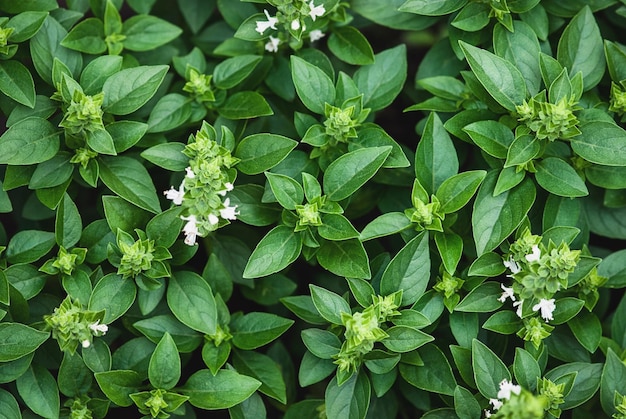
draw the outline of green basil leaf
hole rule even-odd
[[[207,369],[197,371],[191,375],[183,387],[180,388],[181,393],[189,397],[189,403],[196,407],[207,410],[213,410],[230,408],[242,402],[247,399],[261,386],[261,382],[254,378],[244,375],[232,370],[220,369],[215,376]]]
[[[256,92],[250,91],[246,91],[242,92],[238,92],[228,97],[223,105],[219,107],[219,112],[222,117],[234,120],[256,118],[256,117],[273,115],[274,113],[270,106],[262,95]]]
[[[297,142],[289,138],[280,135],[272,134],[253,134],[242,139],[235,150],[234,156],[241,159],[237,166],[238,170],[246,174],[258,174],[270,169],[279,163],[297,146]]]
[[[347,218],[340,214],[324,214],[322,217],[323,224],[318,227],[317,231],[322,238],[329,240],[345,240],[359,237],[359,233],[353,226]]]
[[[511,111],[515,111],[515,107],[522,104],[524,99],[527,97],[526,82],[522,74],[515,65],[510,62],[487,51],[471,45],[463,41],[459,41],[462,50],[475,76],[494,99],[507,110]]]
[[[52,77],[53,71],[52,71],[55,58],[64,63],[71,72],[73,76],[77,76],[80,72],[83,62],[81,53],[61,46],[61,42],[67,34],[67,30],[56,20],[52,16],[48,16],[45,20],[41,28],[37,33],[30,41],[30,51],[34,66],[37,72],[42,79],[49,84],[53,86]],[[57,7],[56,1],[53,1],[55,8]]]
[[[30,189],[35,189],[48,188],[60,185],[67,181],[72,175],[74,171],[74,167],[70,162],[71,157],[68,153],[60,152],[60,153],[48,160],[38,164],[32,176],[28,185]]]
[[[37,117],[29,117],[11,126],[0,138],[0,148],[2,148],[2,152],[0,156],[0,164],[19,165],[28,165],[40,163],[50,159],[57,154],[60,146],[59,131],[47,120]]]
[[[567,163],[560,158],[550,157],[542,160],[535,166],[537,170],[535,177],[538,184],[551,193],[555,195],[573,198],[588,195],[588,190],[583,180],[577,172]]]
[[[338,354],[341,348],[341,342],[335,334],[327,330],[324,330],[313,328],[302,330],[301,335],[303,343],[312,354],[321,359],[331,359],[334,355]]]
[[[455,378],[450,365],[444,353],[435,344],[426,344],[417,351],[423,362],[422,366],[411,365],[407,363],[399,363],[399,371],[401,375],[409,384],[420,389],[441,394],[452,396],[457,385]]]
[[[538,39],[536,33],[529,25],[522,21],[514,20],[513,25],[514,31],[512,32],[507,29],[502,25],[497,25],[494,27],[493,38],[494,50],[496,54],[514,65],[520,70],[526,81],[526,87],[531,96],[538,93],[540,89],[542,80],[539,62],[539,55],[541,51]]]
[[[133,51],[147,51],[152,50],[175,39],[182,33],[182,29],[165,20],[149,15],[135,15],[124,21],[122,28],[122,34],[126,37],[123,41],[124,48]]]
[[[402,306],[414,304],[425,292],[430,276],[430,259],[428,249],[428,233],[421,233],[406,244],[391,261],[384,271],[382,275],[380,286],[382,295],[389,295],[399,290],[403,290],[402,299]]]
[[[509,168],[520,165],[523,165],[529,162],[539,155],[541,148],[540,140],[534,136],[530,135],[522,135],[514,140],[509,147],[506,158],[504,168]]]
[[[339,325],[343,325],[341,318],[341,313],[351,314],[351,310],[349,305],[346,300],[337,294],[324,288],[311,284],[309,286],[314,306],[317,310],[328,322]]]
[[[345,382],[339,385],[336,376],[332,379],[326,388],[325,395],[325,406],[328,417],[337,418],[341,417],[348,419],[365,419],[370,404],[371,386],[366,374],[362,373],[355,373]]]
[[[329,76],[324,73],[320,68],[292,54],[291,59],[291,69],[293,81],[299,98],[308,109],[317,114],[324,115],[325,103],[333,104],[335,100],[335,88],[333,82]]]
[[[58,206],[55,221],[55,236],[57,244],[67,249],[71,248],[80,240],[82,233],[82,221],[81,216],[77,207],[68,194],[66,193]]]
[[[152,110],[148,119],[148,132],[155,133],[168,131],[182,126],[192,116],[192,108],[190,99],[178,93],[170,93],[160,98]]]
[[[105,82],[102,88],[104,95],[103,110],[114,115],[126,115],[135,111],[144,105],[154,95],[161,84],[166,74],[169,67],[165,65],[157,65],[153,66],[141,66],[132,68],[124,69],[110,76]]]
[[[382,109],[390,105],[401,91],[407,76],[407,69],[406,46],[402,44],[374,55],[375,63],[370,65],[361,67],[355,72],[353,78],[360,92],[364,94],[363,101],[363,106],[370,108],[374,111]]]
[[[38,364],[33,364],[26,372],[15,381],[19,395],[27,406],[35,413],[46,418],[56,418],[59,416],[60,404],[60,396],[56,380],[50,372],[44,367]]]
[[[17,102],[31,108],[35,108],[35,88],[33,79],[31,74],[27,67],[26,67],[18,61],[12,60],[7,61],[0,61],[0,91]]]
[[[412,224],[403,212],[389,212],[379,216],[364,227],[359,237],[360,241],[365,241],[380,237],[381,237],[400,232],[409,228]]]
[[[509,148],[514,141],[514,135],[510,128],[499,122],[492,120],[480,120],[466,125],[462,130],[467,133],[474,143],[488,154],[499,159],[505,159]]]
[[[7,261],[12,264],[21,264],[34,262],[38,260],[51,250],[55,243],[54,233],[36,230],[20,230],[9,241],[6,251]]]
[[[444,128],[439,116],[435,113],[431,113],[426,122],[421,140],[418,145],[415,156],[415,171],[416,177],[426,190],[427,194],[433,194],[446,179],[458,173],[459,164],[457,154],[451,139]]]
[[[468,3],[468,0],[408,0],[398,9],[401,11],[430,16],[443,16],[454,12],[458,10]]]
[[[291,210],[295,210],[297,205],[303,204],[304,196],[304,191],[301,185],[291,177],[284,175],[267,172],[265,173],[272,191],[278,202],[286,209]]]
[[[143,381],[140,375],[136,372],[132,370],[114,370],[95,373],[95,377],[101,390],[112,402],[119,406],[126,407],[134,405],[130,395],[139,391]]]
[[[491,312],[496,310],[502,306],[502,302],[497,299],[501,296],[502,290],[499,283],[495,282],[484,282],[471,290],[459,303],[455,308],[455,311],[466,312]]]
[[[220,89],[231,89],[239,84],[250,75],[262,59],[262,57],[254,55],[240,55],[240,56],[229,58],[219,63],[215,68],[213,72],[213,81],[216,87]]]
[[[38,32],[47,16],[48,16],[48,13],[44,11],[34,11],[24,11],[12,17],[9,21],[6,26],[14,29],[8,39],[11,43],[21,43],[33,37]]]
[[[570,139],[573,151],[586,160],[600,165],[615,166],[626,166],[626,130],[613,123],[601,121],[594,121],[584,124],[580,128],[581,134]]]
[[[235,350],[233,353],[233,364],[236,370],[250,377],[257,379],[262,383],[258,390],[262,393],[284,404],[286,403],[286,387],[282,371],[278,363],[268,356],[254,351],[245,351]]]
[[[346,63],[356,65],[368,65],[374,63],[374,54],[371,46],[362,33],[352,26],[337,27],[328,38],[328,47],[334,55]]]
[[[105,41],[104,26],[102,21],[97,18],[87,18],[76,25],[72,29],[63,39],[61,42],[61,46],[77,51],[96,55],[104,53],[107,49]]]
[[[389,155],[392,148],[391,146],[380,147],[364,148],[346,153],[331,163],[326,170],[323,177],[323,183],[324,191],[328,198],[333,201],[340,201],[347,198],[373,177]]]
[[[169,143],[158,144],[147,149],[141,153],[141,157],[158,166],[171,171],[182,171],[189,166],[189,158],[181,152],[185,149],[185,144],[177,142],[167,142]]]
[[[482,170],[476,170],[460,173],[448,178],[441,183],[436,192],[436,195],[440,202],[440,211],[447,214],[456,212],[466,205],[476,192],[481,183],[486,176],[486,172]]]
[[[215,334],[217,326],[217,309],[215,300],[212,290],[206,281],[198,275],[192,272],[183,271],[172,274],[167,291],[167,302],[170,309],[177,319],[190,328],[209,335]]]
[[[155,388],[169,390],[173,388],[179,381],[181,373],[181,366],[179,353],[175,343],[170,334],[166,332],[157,345],[150,359],[148,370],[148,377],[151,385]]]
[[[161,212],[160,203],[153,182],[145,167],[135,159],[123,156],[111,157],[102,156],[99,160],[100,176],[104,184],[115,193],[122,198],[139,207],[155,214]]]
[[[37,330],[24,324],[18,323],[4,322],[0,324],[0,338],[3,343],[0,347],[0,362],[6,362],[13,361],[26,356],[34,351],[49,338],[50,333]]]
[[[96,58],[85,66],[80,76],[80,84],[85,94],[90,95],[94,95],[101,91],[105,82],[108,78],[122,69],[122,57],[120,56],[105,55]]]
[[[0,389],[0,408],[3,413],[6,419],[19,419],[22,417],[19,405],[14,396],[10,393],[4,389]]]
[[[128,279],[124,279],[119,275],[112,273],[101,278],[94,287],[88,304],[89,310],[96,311],[104,310],[105,314],[102,323],[107,325],[120,317],[127,311],[135,301],[136,293],[136,287],[134,281]]]
[[[251,312],[237,318],[231,325],[231,332],[233,336],[232,343],[238,348],[246,350],[256,349],[273,341],[283,334],[287,329],[293,325],[294,321],[270,313],[258,312]]]
[[[615,399],[615,393],[626,394],[626,366],[619,357],[610,347],[607,353],[606,362],[602,371],[600,390],[600,396],[601,404],[605,412],[611,415],[618,414],[614,401]]]
[[[274,228],[263,237],[252,253],[245,267],[243,275],[244,278],[256,278],[278,272],[286,267],[296,260],[302,249],[302,242],[300,236],[294,233],[292,229],[283,225]]]
[[[400,353],[409,352],[418,348],[425,344],[434,340],[435,338],[419,330],[405,326],[393,326],[386,330],[386,332],[389,336],[382,340],[382,344],[388,349],[396,353]]]
[[[590,8],[584,6],[571,20],[566,27],[558,43],[557,54],[557,59],[564,67],[568,68],[571,75],[582,72],[584,84],[584,92],[597,85],[602,78],[605,68],[605,61],[603,51],[603,40],[597,23]]]
[[[472,343],[472,366],[477,387],[481,394],[488,399],[496,398],[499,390],[499,383],[503,380],[511,381],[511,375],[506,366],[491,349],[475,338]]]
[[[262,197],[265,189],[262,186],[254,184],[238,185],[228,196],[231,200],[231,205],[236,205],[240,213],[237,217],[238,220],[250,225],[257,226],[265,226],[273,224],[279,218],[281,213],[281,209],[275,205],[270,203],[262,203]]]
[[[533,183],[527,179],[512,189],[496,196],[492,195],[496,181],[497,173],[493,171],[488,173],[479,190],[476,198],[472,215],[472,225],[476,249],[479,256],[494,249],[508,237],[520,224],[534,203],[536,192]]]
[[[365,279],[369,279],[371,275],[368,256],[361,242],[357,239],[349,239],[340,241],[325,241],[320,247],[316,254],[317,260],[322,267],[339,276]]]

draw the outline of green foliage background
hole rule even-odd
[[[0,417],[102,418],[124,413],[134,417],[363,418],[598,417],[626,418],[626,260],[623,245],[626,234],[626,2],[615,0],[563,1],[551,0],[0,0],[0,118],[4,126],[0,145]]]

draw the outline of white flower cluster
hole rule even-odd
[[[187,221],[182,230],[185,235],[184,243],[191,246],[196,244],[197,237],[200,233],[198,226],[199,222],[198,218],[194,214],[187,216],[181,216],[182,220]],[[236,220],[236,217],[239,213],[236,205],[230,206],[230,198],[226,198],[223,202],[223,207],[219,209],[219,215],[211,213],[207,217],[210,225],[218,225],[220,217],[226,220]],[[186,175],[177,190],[172,186],[170,190],[164,191],[164,195],[176,205],[181,205],[184,199],[185,193],[185,180],[195,178],[195,174],[190,167],[186,167]],[[226,189],[217,192],[219,195],[224,196],[235,187],[228,182],[224,185]]]
[[[95,323],[89,325],[89,329],[90,329],[94,336],[103,336],[108,330],[108,326],[105,324],[100,324],[98,319]],[[87,348],[91,346],[91,341],[88,339],[86,339],[81,342],[81,344],[83,348]]]
[[[493,407],[493,411],[496,411],[500,409],[504,403],[504,401],[509,400],[512,394],[519,395],[521,392],[521,387],[512,383],[505,379],[500,382],[499,386],[499,390],[497,394],[497,398],[493,398],[488,401]],[[485,417],[488,418],[492,415],[492,412],[488,410],[485,410]]]
[[[556,307],[555,303],[555,299],[542,299],[532,307],[533,312],[539,311],[542,318],[547,322],[553,320],[553,313]],[[503,284],[500,285],[504,293],[497,299],[504,303],[507,299],[511,299],[514,308],[516,308],[516,313],[518,317],[522,317],[523,300],[517,300],[512,287],[507,287]],[[522,270],[519,264],[511,257],[507,260],[503,261],[504,266],[512,273],[506,276],[511,278]],[[526,261],[530,263],[537,262],[541,259],[541,251],[537,245],[534,245],[530,254],[525,255]]]
[[[269,12],[264,8],[264,13],[267,19],[256,21],[256,26],[255,31],[262,35],[263,35],[267,29],[277,30],[276,24],[279,22],[277,16],[270,16]],[[316,6],[312,0],[308,3],[309,8],[308,15],[314,22],[319,17],[321,17],[327,12],[323,4]],[[281,42],[280,38],[270,35],[268,41],[265,45],[265,49],[269,52],[276,53]],[[319,29],[314,29],[309,34],[310,42],[315,42],[326,35]],[[295,19],[290,22],[290,27],[292,31],[306,30],[306,27],[301,23],[300,19]]]

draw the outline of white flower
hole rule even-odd
[[[493,399],[493,398],[489,400],[489,402],[493,407],[494,410],[498,410],[502,407],[503,403],[503,402],[497,399]],[[491,412],[490,413],[491,415]]]
[[[511,257],[507,260],[503,261],[504,266],[508,269],[510,270],[513,275],[518,273],[522,270],[521,269],[518,263]]]
[[[291,23],[291,25],[290,25],[292,30],[296,31],[300,29],[301,25],[300,26],[300,21],[298,19],[294,19]]]
[[[180,186],[178,190],[174,189],[174,187],[171,187],[171,189],[166,191],[164,191],[164,196],[165,195],[167,199],[172,200],[175,205],[181,205],[184,198],[184,186],[183,188],[184,181]]]
[[[266,21],[257,21],[256,24],[256,28],[255,30],[261,35],[269,28],[276,30],[277,29],[275,25],[278,23],[278,19],[275,17],[271,17],[266,9],[264,9],[264,13],[268,20]]]
[[[501,296],[498,300],[503,303],[505,302],[507,298],[509,298],[513,301],[516,301],[515,295],[514,295],[512,287],[507,287],[503,285],[505,284],[501,284],[501,289],[502,287],[503,292]]]
[[[95,335],[100,336],[105,334],[108,330],[108,326],[105,324],[99,324],[100,320],[97,320],[96,322],[90,325],[89,326],[89,327]]]
[[[519,395],[521,391],[521,387],[519,385],[515,385],[511,382],[505,379],[500,382],[499,387],[499,391],[497,395],[498,399],[502,400],[506,399],[506,400],[510,399],[512,393]]]
[[[313,0],[311,0],[309,4],[310,12],[309,10],[309,15],[314,22],[318,16],[319,17],[323,16],[326,11],[323,5],[315,6],[313,2]]]
[[[224,219],[232,220],[236,220],[236,215],[240,214],[238,213],[240,212],[236,211],[237,205],[233,206],[229,206],[230,204],[230,199],[226,198],[223,204],[225,208],[221,209],[220,210],[220,216]]]
[[[518,317],[522,318],[522,310],[523,300],[518,301],[512,303],[514,308],[517,307],[516,314]]]
[[[310,41],[313,42],[314,42],[324,37],[325,35],[321,30],[317,29],[313,30],[309,33]]]
[[[191,178],[191,179],[195,178],[195,174],[190,167],[186,167],[188,168],[185,168],[186,173],[186,177]]]
[[[534,245],[532,248],[532,253],[525,256],[525,259],[529,262],[538,262],[541,256],[541,252],[538,246]]]
[[[188,222],[184,226],[182,231],[185,235],[184,243],[191,246],[196,244],[196,239],[199,232],[197,225],[197,219],[193,214],[188,217],[181,216],[181,219]]]
[[[553,319],[553,312],[556,308],[555,303],[555,299],[551,299],[547,300],[545,299],[541,299],[538,304],[534,305],[532,308],[533,311],[541,310],[541,317],[547,322]]]
[[[84,348],[88,348],[91,344],[91,342],[90,341],[86,339],[81,342],[82,347]]]
[[[212,225],[218,224],[219,222],[219,218],[214,214],[209,214],[208,217],[209,223]]]
[[[485,409],[484,412],[485,418],[490,418],[492,414],[490,411]]]
[[[224,184],[224,185],[226,189],[222,190],[217,192],[219,195],[224,196],[228,193],[226,192],[232,191],[234,188],[233,184],[229,182],[228,182]]]
[[[278,46],[280,43],[280,39],[276,37],[274,37],[270,35],[269,40],[265,45],[265,49],[266,51],[276,53],[278,50]]]

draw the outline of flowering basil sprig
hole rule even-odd
[[[236,206],[231,206],[227,193],[233,189],[236,173],[233,167],[239,160],[231,155],[231,151],[215,141],[217,135],[212,126],[205,122],[197,133],[189,138],[189,142],[182,152],[189,158],[189,165],[186,169],[186,175],[177,189],[173,187],[163,193],[170,200],[184,209],[180,218],[186,222],[183,228],[186,244],[192,246],[196,244],[197,237],[203,237],[236,219],[238,212]],[[223,137],[223,143],[227,144],[228,140]]]

